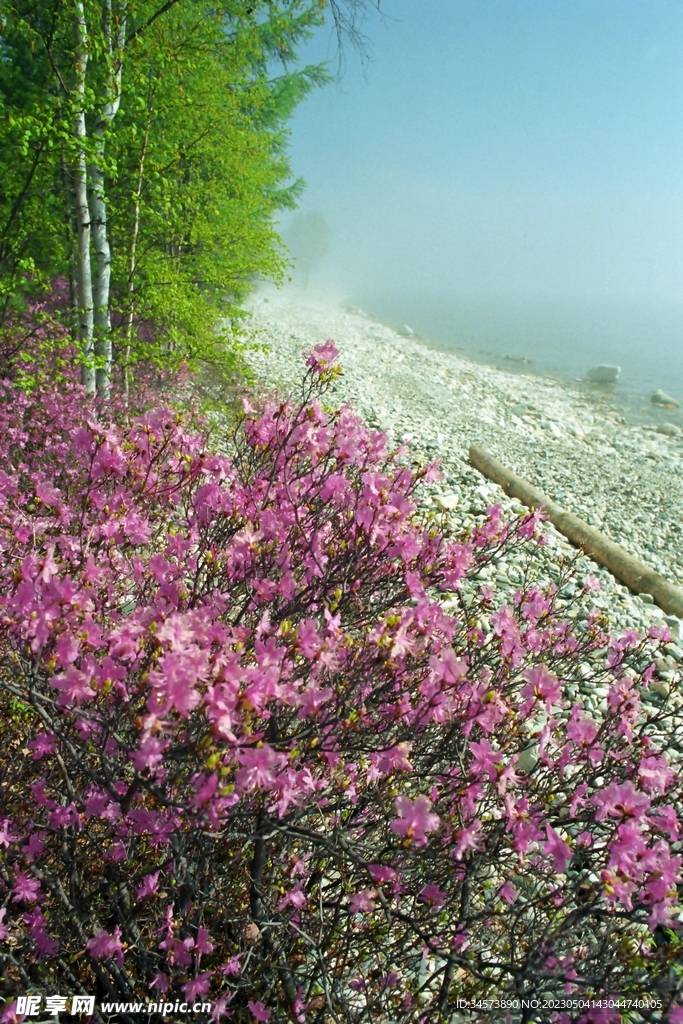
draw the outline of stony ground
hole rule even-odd
[[[494,500],[513,512],[522,508],[470,466],[467,455],[469,444],[476,443],[566,508],[593,525],[675,583],[683,584],[683,433],[675,426],[635,426],[627,424],[599,388],[574,387],[551,379],[513,373],[473,362],[456,354],[434,350],[416,338],[406,338],[358,310],[314,301],[300,292],[259,292],[252,305],[254,334],[268,349],[254,352],[249,359],[261,380],[286,391],[300,379],[302,351],[332,337],[340,349],[344,376],[336,387],[339,402],[350,399],[370,424],[386,430],[396,440],[406,439],[417,454],[442,460],[445,480],[426,498],[438,508],[446,507],[453,527],[470,524]],[[596,574],[603,589],[592,601],[608,611],[616,627],[642,627],[665,619],[677,635],[680,623],[654,606],[648,596],[632,595],[607,572],[582,557],[578,568]],[[545,573],[552,579],[562,558],[575,556],[575,551],[551,526]],[[514,588],[519,578],[519,565],[500,563],[490,573],[500,589]],[[674,644],[669,657],[672,672],[681,652]],[[573,613],[587,615],[585,607]]]

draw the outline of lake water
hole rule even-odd
[[[472,358],[516,372],[540,374],[568,380],[584,379],[589,368],[600,363],[621,365],[621,376],[615,385],[600,386],[633,418],[640,421],[668,419],[683,425],[681,410],[659,410],[649,401],[653,391],[660,388],[683,404],[683,306],[660,306],[631,303],[584,303],[469,299],[383,294],[357,295],[353,301],[370,314],[395,327],[407,324],[434,347],[462,352]]]

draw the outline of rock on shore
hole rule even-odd
[[[629,426],[598,394],[592,395],[552,379],[512,373],[473,362],[456,354],[435,350],[374,320],[362,312],[312,300],[301,293],[268,291],[255,296],[252,306],[254,335],[269,349],[250,353],[251,366],[265,383],[286,390],[300,378],[302,351],[332,337],[340,349],[344,375],[336,385],[335,400],[350,400],[370,424],[385,430],[396,440],[408,440],[415,453],[442,460],[445,480],[432,488],[427,500],[456,527],[471,524],[489,504],[499,502],[513,514],[522,508],[468,464],[468,446],[476,442],[496,458],[675,583],[683,584],[683,433],[659,433],[655,427]],[[597,576],[603,588],[590,602],[608,612],[616,628],[643,628],[666,621],[677,635],[679,624],[646,599],[631,594],[606,571],[582,556],[579,568]],[[545,574],[551,580],[561,559],[576,552],[550,525]],[[519,566],[500,562],[489,575],[500,589],[513,591],[520,581]],[[586,608],[573,609],[573,614],[585,618]],[[674,662],[661,672],[674,671]]]

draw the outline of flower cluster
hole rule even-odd
[[[447,1021],[461,998],[517,997],[594,999],[658,994],[674,1022],[681,999],[675,935],[681,909],[681,716],[649,693],[652,646],[668,635],[609,637],[597,612],[579,625],[563,616],[555,588],[530,584],[501,608],[475,580],[480,569],[507,548],[526,544],[533,562],[539,515],[504,523],[499,507],[461,538],[447,535],[419,507],[419,489],[438,469],[414,466],[350,410],[325,406],[337,351],[329,342],[311,354],[299,403],[275,398],[247,411],[214,449],[174,410],[160,407],[130,420],[85,406],[77,387],[33,400],[6,382],[0,397],[0,701],[6,725],[0,768],[0,960],[9,1022],[19,989],[56,993],[77,984],[103,998],[148,999],[152,994],[214,1001],[213,1015],[241,1021]],[[599,706],[583,702],[577,684],[587,681],[607,692]],[[558,1020],[596,1020],[578,1008]]]

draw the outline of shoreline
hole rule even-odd
[[[588,397],[603,399],[634,424],[655,426],[670,419],[683,430],[683,409],[664,409],[650,402],[650,395],[660,387],[667,391],[673,390],[659,375],[646,385],[642,381],[633,379],[633,365],[627,365],[616,384],[600,384],[589,381],[585,375],[590,367],[600,362],[619,363],[623,360],[614,352],[601,359],[592,353],[582,352],[581,368],[577,365],[570,369],[567,364],[563,369],[549,364],[539,352],[533,352],[533,345],[513,354],[513,350],[519,349],[519,339],[513,340],[502,348],[496,348],[492,338],[487,342],[495,348],[485,348],[481,340],[476,342],[469,331],[459,333],[455,322],[448,332],[453,337],[447,342],[443,337],[443,326],[431,334],[429,328],[422,325],[417,331],[411,328],[413,340],[420,341],[430,348],[443,353],[458,355],[472,362],[507,372],[555,381],[561,385],[576,388]],[[403,335],[400,319],[376,312],[371,301],[361,303],[363,308],[349,307]],[[461,339],[457,345],[452,339],[457,336]],[[674,392],[680,392],[680,381],[677,388],[673,387]]]
[[[344,375],[336,386],[334,400],[350,400],[370,425],[387,431],[393,441],[405,440],[418,455],[441,459],[445,480],[431,489],[431,502],[439,509],[445,495],[452,495],[456,506],[448,512],[455,528],[466,526],[490,503],[499,503],[513,515],[520,506],[468,464],[469,444],[477,444],[572,513],[582,518],[675,584],[683,585],[683,434],[667,435],[629,423],[601,396],[595,400],[570,383],[479,363],[462,354],[434,348],[421,338],[405,337],[367,314],[311,298],[294,289],[259,291],[250,302],[252,336],[269,346],[269,351],[250,351],[246,358],[265,386],[286,389],[296,383],[302,368],[301,351],[332,337],[338,345]],[[581,556],[582,570],[597,575],[604,589],[594,603],[608,611],[617,628],[644,628],[665,618],[659,608],[629,592],[605,570]],[[576,550],[550,526],[549,556],[556,559],[576,556]],[[678,621],[667,615],[669,626],[678,633]],[[503,586],[506,574],[498,571],[496,582]]]

